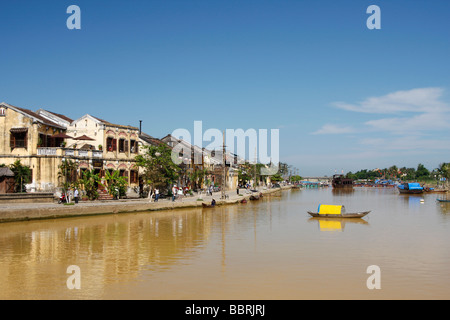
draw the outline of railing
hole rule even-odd
[[[68,157],[73,156],[71,157],[75,156],[75,150],[73,149],[66,149],[64,153],[65,155],[66,156],[70,156]]]
[[[89,153],[87,150],[78,150],[78,156],[81,157],[88,157]]]
[[[57,156],[75,157],[92,158],[96,158],[98,159],[103,158],[103,153],[102,151],[94,150],[85,150],[69,149],[59,148],[43,147],[39,147],[41,148],[37,148],[37,155],[44,156]],[[58,153],[58,150],[62,150],[60,151]]]
[[[48,155],[52,156],[57,154],[56,153],[57,148],[47,148],[43,147],[45,148],[38,148],[37,150],[37,154],[40,155],[44,155],[48,156]]]
[[[102,158],[103,156],[103,152],[101,151],[92,151],[92,157],[95,158]]]

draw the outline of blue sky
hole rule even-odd
[[[143,119],[143,131],[157,137],[162,137],[178,128],[193,130],[194,120],[203,120],[203,129],[280,129],[280,159],[299,169],[300,175],[331,175],[335,172],[388,167],[392,165],[414,167],[421,163],[430,169],[450,160],[450,1],[401,0],[285,1],[250,0],[114,1],[23,1],[0,2],[0,41],[0,101],[35,110],[43,108],[77,118],[87,113],[117,123],[138,126]],[[368,30],[366,8],[373,3],[381,8],[381,30]],[[81,8],[81,30],[68,30],[66,8],[73,4]]]

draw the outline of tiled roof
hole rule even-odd
[[[97,117],[91,116],[106,125],[116,127],[123,128],[127,128],[131,129],[138,130],[138,128],[133,126],[125,125],[114,124],[107,121],[99,118]]]
[[[45,110],[46,111],[60,118],[69,122],[70,123],[74,121],[74,120],[64,115],[56,113],[51,111]]]
[[[161,144],[165,144],[164,142],[159,139],[153,137],[145,133],[141,133],[139,136],[139,138],[154,146],[157,146]]]
[[[56,123],[47,119],[32,111],[28,109],[22,108],[7,104],[3,104],[5,105],[23,113],[26,115],[35,119],[42,123],[42,124],[54,127],[61,129],[65,129],[66,128],[62,127]]]

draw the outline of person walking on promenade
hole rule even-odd
[[[155,202],[158,202],[159,196],[159,190],[157,187],[155,190]]]
[[[177,191],[176,185],[174,185],[172,189],[172,201],[174,202],[176,197]]]
[[[74,196],[75,204],[78,204],[79,196],[79,192],[77,188],[78,187],[75,187],[74,192]]]

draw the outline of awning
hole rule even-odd
[[[0,170],[0,177],[14,177],[14,174],[9,168],[5,167],[1,167]]]
[[[28,132],[28,128],[11,128],[10,131],[12,133],[24,133]]]
[[[90,141],[94,141],[96,140],[85,135],[75,138],[71,138],[74,140],[81,140]]]
[[[74,138],[64,133],[59,133],[57,134],[56,134],[50,137],[53,138],[57,138],[68,139],[72,139]]]

